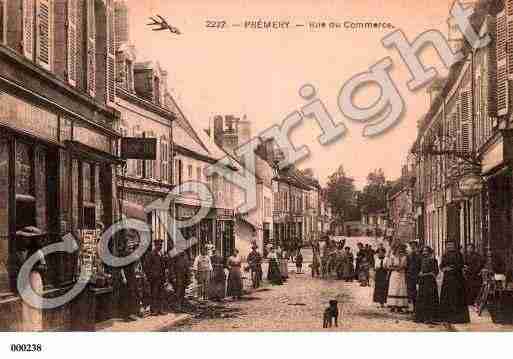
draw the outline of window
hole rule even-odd
[[[125,80],[126,78],[126,83],[125,85],[127,90],[132,92],[134,89],[133,70],[133,65],[132,61],[128,60],[126,60],[125,63],[125,67],[126,75]]]
[[[153,90],[154,92],[154,102],[158,105],[160,105],[160,79],[157,77],[155,77],[153,81],[154,86]]]
[[[201,167],[197,167],[196,172],[197,172],[196,175],[196,180],[199,182],[203,181],[202,180],[202,169]]]
[[[23,0],[22,6],[23,8],[23,52],[25,56],[39,65],[48,70],[52,70],[54,29],[53,22],[53,0]]]
[[[193,179],[193,167],[192,165],[188,165],[187,170],[188,168],[188,179],[191,180]]]
[[[168,162],[169,159],[168,146],[167,140],[165,136],[162,136],[160,142],[160,179],[167,182],[169,181]]]

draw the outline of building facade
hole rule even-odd
[[[111,107],[114,94],[112,76],[115,65],[112,60],[113,34],[111,25],[114,21],[112,1],[78,0],[10,0],[1,2],[0,31],[0,330],[52,330],[89,329],[98,321],[110,318],[116,309],[110,305],[116,296],[116,272],[96,261],[96,243],[103,231],[118,219],[116,192],[116,170],[120,162],[117,153],[119,134],[115,131],[120,113]],[[72,234],[79,244],[79,250],[73,253],[53,253],[46,256],[46,269],[31,272],[31,285],[45,297],[63,294],[76,282],[81,271],[90,273],[91,279],[85,291],[71,302],[52,310],[43,310],[30,307],[22,301],[16,287],[16,280],[20,266],[27,257],[46,244],[57,243],[68,233]]]

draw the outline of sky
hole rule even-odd
[[[425,88],[412,93],[405,86],[411,75],[396,50],[383,48],[380,40],[389,32],[400,28],[411,41],[422,32],[433,29],[446,33],[450,0],[294,0],[229,1],[225,0],[126,0],[130,10],[130,22],[131,40],[137,48],[137,61],[157,60],[169,74],[168,85],[169,89],[188,119],[197,130],[208,128],[210,119],[217,114],[247,115],[252,124],[252,134],[255,135],[274,124],[279,124],[290,114],[305,105],[306,101],[297,94],[303,84],[312,84],[334,120],[345,124],[348,130],[345,136],[328,146],[319,145],[317,137],[322,133],[315,121],[305,119],[290,135],[295,146],[307,145],[311,156],[297,164],[299,168],[312,168],[322,184],[341,164],[360,189],[365,184],[367,174],[374,169],[382,167],[388,179],[398,178],[411,146],[416,137],[417,121],[428,111],[429,101]],[[397,126],[383,135],[371,139],[361,136],[364,124],[346,119],[337,107],[337,98],[342,85],[353,76],[364,71],[387,55],[394,61],[391,75],[406,104],[406,111]],[[225,21],[229,24],[259,20],[307,24],[311,21],[359,22],[372,21],[391,22],[395,29],[326,29],[312,30],[308,26],[285,29],[255,30],[230,26],[223,29],[206,28],[207,21]],[[153,32],[147,25],[148,17],[157,13],[165,17],[169,23],[181,30],[181,36],[166,31]],[[357,92],[355,102],[361,106],[373,104],[379,94],[378,88],[370,86]],[[447,72],[434,50],[428,47],[420,54],[425,64],[434,66],[443,77]]]

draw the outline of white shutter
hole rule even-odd
[[[86,10],[87,16],[87,68],[87,89],[91,97],[95,97],[96,93],[96,46],[95,37],[96,33],[95,28],[95,0],[87,0]]]
[[[513,0],[506,0],[505,3],[507,29],[506,32],[508,34],[507,38],[506,47],[508,67],[509,79],[513,79]]]
[[[507,39],[507,29],[506,16],[504,10],[497,15],[496,32],[496,46],[497,68],[497,114],[500,116],[504,115],[508,113],[508,104],[507,61],[506,45]]]
[[[460,150],[466,153],[472,152],[472,124],[471,99],[471,95],[470,90],[465,90],[461,92],[461,105],[460,103],[461,109],[461,143]]]
[[[53,4],[52,0],[37,0],[36,17],[36,28],[37,40],[36,45],[37,63],[44,68],[50,71],[52,67],[53,49]]]
[[[107,47],[106,70],[106,101],[109,105],[115,102],[115,94],[116,72],[116,64],[115,55],[116,51],[115,46],[115,20],[114,5],[112,0],[107,0],[106,17],[107,15]]]
[[[23,0],[22,7],[23,5],[23,39],[22,43],[23,51],[24,56],[33,61],[34,37],[34,15],[35,7],[34,0]]]
[[[78,11],[77,0],[68,0],[67,3],[68,8],[67,9],[67,68],[68,82],[75,87],[77,79],[77,21]]]

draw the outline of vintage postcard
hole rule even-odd
[[[260,0],[0,0],[0,332],[226,332],[500,332],[513,330],[513,0]],[[24,343],[9,336],[7,353],[45,351],[45,345],[35,337]]]

